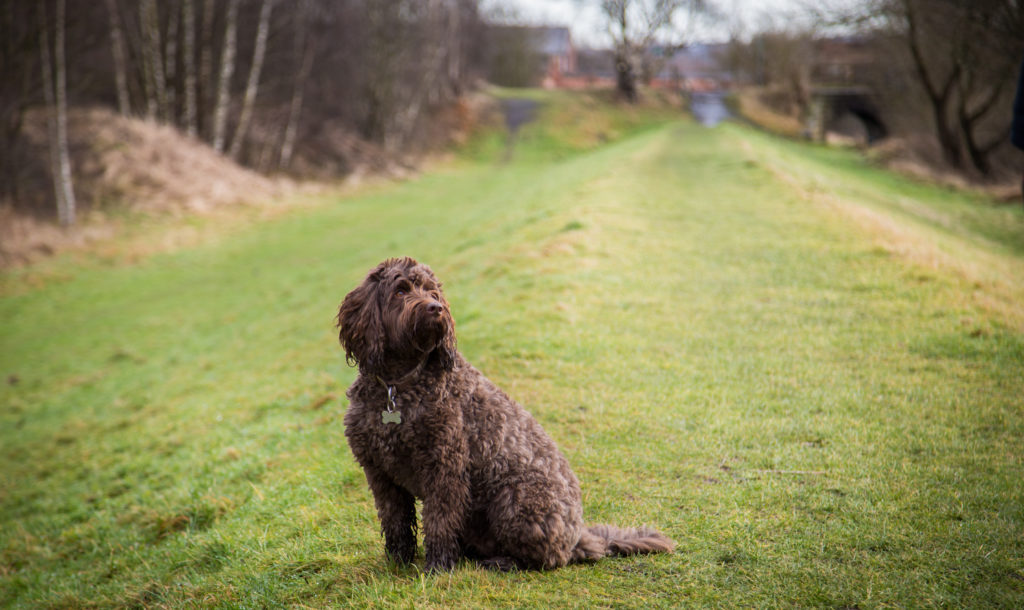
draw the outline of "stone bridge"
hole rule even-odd
[[[888,130],[882,121],[877,98],[868,87],[852,86],[830,87],[820,86],[811,88],[810,106],[805,126],[806,132],[810,138],[816,141],[824,141],[827,131],[837,131],[870,145],[888,135]]]

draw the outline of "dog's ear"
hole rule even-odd
[[[457,351],[454,329],[448,331],[442,343],[438,346],[437,351],[442,369],[446,371],[450,371],[454,369]]]
[[[437,349],[440,363],[444,371],[450,371],[454,368],[457,354],[457,343],[455,329],[455,322],[450,309],[450,307],[442,292],[440,300],[444,307],[444,315],[446,318],[446,322],[445,326],[446,330],[445,335]]]
[[[379,292],[380,286],[379,268],[366,277],[362,284],[350,292],[344,299],[340,305],[336,320],[339,331],[339,340],[346,350],[346,361],[351,365],[356,365],[371,370],[379,366],[383,358],[385,341]]]

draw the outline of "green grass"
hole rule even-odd
[[[610,142],[654,128],[679,117],[682,101],[679,96],[663,92],[651,92],[642,103],[634,105],[614,104],[614,92],[610,90],[579,92],[492,88],[489,93],[498,99],[527,99],[537,102],[537,120],[522,126],[515,139],[515,147],[511,154],[507,151],[508,137],[504,130],[504,123],[496,114],[495,121],[502,129],[479,131],[458,153],[462,159],[479,162],[506,162],[513,158],[518,163],[547,163],[564,160],[581,153],[594,150]]]
[[[556,97],[508,165],[478,151],[415,180],[323,200],[136,263],[65,257],[27,271],[7,272],[0,312],[0,606],[328,606],[828,606],[1021,606],[1024,602],[1024,338],[1016,324],[1020,306],[990,307],[990,284],[915,253],[960,245],[970,257],[1018,268],[1022,215],[962,195],[907,182],[866,166],[852,155],[779,141],[734,125],[708,131],[689,122],[635,119],[602,146],[585,139],[585,122],[557,122],[578,99]],[[385,562],[370,494],[343,438],[344,390],[352,379],[331,324],[338,302],[380,258],[408,254],[429,263],[444,280],[466,356],[535,415],[565,452],[582,482],[587,521],[655,525],[679,542],[674,555],[616,559],[544,573],[493,574],[463,562],[452,575],[429,576]],[[880,235],[853,208],[870,210],[903,232]],[[611,125],[626,111],[594,104],[587,111]],[[974,217],[971,226],[934,224],[935,213]]]

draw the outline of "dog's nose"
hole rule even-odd
[[[443,305],[437,301],[432,301],[427,305],[427,309],[428,313],[436,315],[440,313],[443,309]]]

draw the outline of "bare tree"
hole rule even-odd
[[[72,182],[67,132],[66,68],[65,49],[65,0],[57,0],[54,22],[55,32],[52,59],[48,32],[49,28],[44,2],[38,3],[38,12],[40,23],[40,55],[42,70],[44,96],[49,109],[48,116],[49,142],[52,174],[60,224],[71,227],[75,222],[76,204]]]
[[[200,50],[199,77],[200,93],[197,100],[201,106],[203,112],[197,113],[197,117],[202,123],[202,129],[205,137],[212,138],[212,131],[209,119],[212,115],[211,109],[214,104],[214,87],[215,83],[214,74],[213,33],[215,14],[215,0],[198,0],[203,2],[203,8],[199,46]]]
[[[414,65],[419,64],[412,73],[400,78],[395,85],[400,97],[399,106],[396,111],[391,132],[385,142],[395,148],[410,138],[425,104],[437,103],[442,95],[443,79],[447,67],[446,56],[451,33],[445,28],[448,22],[444,0],[430,0],[424,5],[425,12],[420,16],[418,36],[421,42],[417,45],[420,52]]]
[[[1016,0],[875,0],[854,15],[868,32],[882,40],[888,40],[907,57],[913,79],[928,108],[933,133],[948,164],[958,168],[972,168],[984,176],[991,172],[990,156],[1008,138],[1011,87],[1024,46],[1024,4]]]
[[[75,224],[76,202],[72,180],[67,128],[67,77],[65,43],[66,37],[66,0],[56,0],[54,48],[56,122],[57,132],[58,164],[60,175],[60,187],[62,194],[63,212],[60,216],[60,222],[66,226]]]
[[[955,61],[947,70],[931,64],[926,57],[925,42],[929,24],[923,23],[924,16],[918,9],[917,3],[912,0],[900,0],[896,7],[905,27],[906,44],[919,80],[930,104],[936,134],[946,160],[952,165],[959,167],[962,165],[961,145],[955,126],[950,123],[947,117],[949,113],[948,109],[954,95],[959,74],[963,66]]]
[[[293,93],[289,107],[289,113],[279,158],[279,168],[284,169],[289,167],[294,150],[302,109],[304,94],[304,83],[308,78],[313,66],[314,55],[312,46],[306,46],[303,52],[300,68],[296,76]]]
[[[305,0],[299,5],[294,35],[294,57],[299,58],[299,67],[292,85],[292,94],[289,105],[288,117],[279,155],[278,169],[287,169],[290,165],[296,141],[303,102],[306,83],[312,70],[315,55],[309,32],[309,0]]]
[[[273,0],[262,0],[259,22],[253,56],[243,100],[242,109],[229,151],[229,155],[234,159],[238,159],[251,119],[253,108],[259,85],[260,76],[263,66],[270,24],[270,18]]]
[[[997,116],[1009,117],[1010,113],[998,111],[1008,109],[1018,59],[1024,51],[1024,4],[1015,0],[963,3],[964,17],[972,34],[964,38],[958,59],[963,66],[957,86],[956,118],[968,157],[975,169],[985,176],[991,173],[990,155],[1007,141],[1010,133],[1010,122],[1007,118],[992,124],[991,118]],[[979,40],[988,40],[989,44],[971,44]]]
[[[49,27],[46,12],[46,3],[41,2],[37,4],[39,27],[40,61],[44,98],[47,109],[47,120],[50,169],[57,206],[58,218],[63,221],[65,207],[64,190],[60,181],[61,177],[58,142],[58,131],[56,115],[56,102],[54,88],[50,41],[48,31]]]
[[[166,83],[160,32],[158,11],[155,0],[142,0],[139,5],[142,40],[142,49],[144,73],[144,81],[147,93],[147,118],[156,118],[167,119],[168,115],[167,108]]]
[[[106,5],[108,10],[110,22],[110,33],[112,53],[114,61],[114,71],[119,111],[123,115],[128,116],[131,112],[130,99],[127,81],[127,68],[123,32],[116,0],[106,0]]]
[[[729,67],[738,77],[766,88],[766,94],[774,100],[770,105],[792,116],[804,116],[808,110],[810,102],[811,70],[814,59],[814,41],[817,33],[808,26],[779,26],[771,24],[751,37],[747,43],[734,38],[730,43],[727,51],[726,60]]]
[[[171,8],[167,27],[166,42],[163,55],[165,64],[164,71],[166,84],[165,105],[165,119],[172,123],[176,123],[176,86],[178,50],[178,31],[181,14],[176,1],[172,0],[170,4]]]
[[[69,98],[83,105],[113,105],[123,114],[133,113],[169,123],[211,143],[219,151],[261,169],[295,167],[301,154],[303,170],[326,176],[352,168],[364,148],[353,144],[356,131],[396,151],[413,150],[418,140],[436,139],[438,131],[428,120],[449,104],[480,71],[482,27],[477,0],[307,0],[285,6],[275,0],[113,0],[71,4],[56,0],[0,3],[0,197],[22,211],[57,209],[61,222],[73,223],[76,203],[71,181],[74,155],[68,144],[79,139],[68,127]],[[34,138],[26,138],[33,107],[40,108],[50,149],[35,157]],[[96,191],[75,175],[79,201]],[[382,167],[386,159],[376,156],[372,162]]]
[[[459,0],[450,0],[447,4],[447,9],[445,39],[447,43],[445,50],[446,72],[446,85],[454,88],[454,93],[458,93],[461,82],[462,64],[461,42],[462,34],[460,21],[461,9]]]
[[[690,17],[707,9],[704,0],[601,0],[600,7],[608,21],[607,26],[609,35],[613,38],[617,90],[627,100],[632,102],[637,100],[637,82],[642,73],[651,71],[644,67],[649,64],[651,47],[661,38],[662,45],[670,53],[685,45],[678,27],[678,21],[686,12]]]
[[[184,74],[184,122],[187,134],[193,137],[197,136],[197,80],[195,60],[195,9],[194,0],[183,0],[182,10],[183,26],[183,52]]]
[[[364,84],[360,104],[365,110],[360,123],[364,137],[383,143],[388,149],[397,150],[405,145],[421,123],[421,119],[429,110],[457,95],[462,83],[450,82],[449,75],[459,76],[459,71],[454,70],[449,54],[464,53],[460,33],[452,31],[456,27],[461,30],[463,17],[472,14],[460,0],[379,0],[364,5],[365,34],[358,52],[362,58],[361,73]]]
[[[34,19],[35,7],[7,2],[0,9],[0,29],[6,34],[0,38],[0,82],[5,83],[0,89],[0,120],[3,126],[0,136],[0,197],[17,200],[22,185],[19,176],[22,160],[19,149],[25,113],[31,102],[32,83],[37,80],[33,60],[40,48],[37,33],[34,26],[39,21]]]
[[[214,113],[213,145],[216,152],[223,152],[226,138],[227,120],[230,101],[230,83],[234,72],[235,64],[237,29],[239,0],[229,0],[228,8],[226,17],[225,36],[222,50],[216,101]]]

